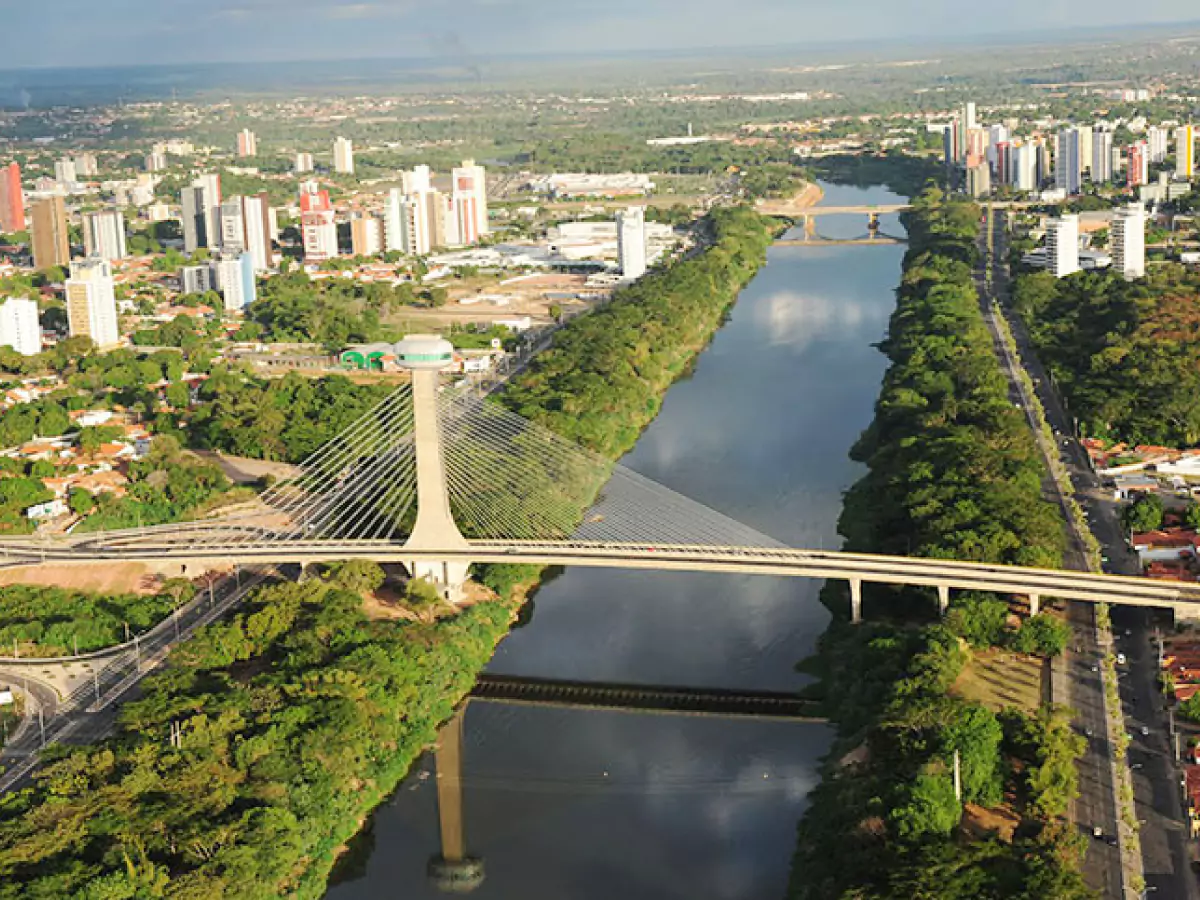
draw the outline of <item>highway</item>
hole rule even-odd
[[[1157,650],[1151,644],[1152,631],[1171,618],[1155,610],[1117,607],[1111,611],[1118,651],[1125,653],[1130,665],[1119,668],[1122,701],[1132,740],[1130,748],[1137,816],[1142,823],[1139,835],[1147,887],[1157,898],[1200,899],[1191,864],[1176,771],[1168,750],[1168,722],[1162,697],[1156,688]],[[1094,536],[1101,545],[1107,571],[1135,577],[1141,574],[1137,555],[1128,547],[1119,518],[1119,508],[1093,471],[1085,448],[1074,437],[1074,422],[1043,367],[1020,318],[1007,310],[1005,314],[1024,366],[1033,381],[1048,423],[1057,434],[1059,457],[1068,470],[1077,501],[1083,508]],[[1075,641],[1067,657],[1072,687],[1071,704],[1079,713],[1078,721],[1090,732],[1088,754],[1081,764],[1081,797],[1077,804],[1082,819],[1107,819],[1111,803],[1111,776],[1105,777],[1108,746],[1101,736],[1105,717],[1100,677],[1096,669],[1102,650],[1096,643],[1095,608],[1088,604],[1072,604],[1069,609]],[[1100,865],[1105,853],[1095,840],[1089,850],[1089,867]],[[1004,246],[1006,231],[1001,213],[995,222],[998,249]],[[1068,552],[1068,564],[1079,565],[1079,547],[1074,541]],[[1007,297],[1006,271],[1000,270],[1000,295]],[[1150,729],[1149,737],[1140,734],[1142,723]]]

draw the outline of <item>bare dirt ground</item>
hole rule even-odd
[[[149,571],[145,565],[138,563],[108,563],[84,566],[31,565],[0,569],[0,585],[27,584],[106,593],[152,594],[157,591],[163,580],[161,576]]]
[[[194,451],[196,455],[219,466],[227,477],[236,484],[245,484],[257,481],[267,474],[280,481],[300,474],[300,468],[291,464],[226,455],[217,451]]]
[[[760,200],[756,205],[757,211],[766,215],[787,216],[795,216],[819,202],[823,196],[823,190],[816,184],[807,184],[804,188],[797,192],[791,198]]]

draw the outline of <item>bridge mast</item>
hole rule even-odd
[[[437,404],[440,373],[453,363],[453,346],[438,335],[409,335],[395,345],[398,364],[411,371],[414,423],[414,437],[417,484],[417,516],[413,531],[404,547],[420,550],[463,550],[469,547],[458,528],[451,513]],[[459,598],[468,573],[469,562],[423,562],[411,561],[406,563],[413,578],[427,578],[436,585],[447,600],[454,601]]]

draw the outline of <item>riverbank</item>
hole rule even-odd
[[[794,193],[791,197],[782,199],[763,199],[756,202],[755,208],[761,215],[786,218],[793,218],[800,215],[823,199],[825,191],[815,182],[809,182],[802,188]]]
[[[992,706],[962,690],[976,650],[998,645],[1047,654],[1061,651],[1066,628],[1046,613],[1015,624],[1004,601],[975,591],[955,598],[945,622],[921,625],[935,605],[923,591],[879,589],[866,596],[888,620],[855,627],[846,624],[844,586],[830,585],[825,594],[838,618],[822,640],[820,654],[807,665],[822,679],[817,690],[838,727],[838,741],[801,825],[789,897],[810,900],[860,893],[884,897],[939,896],[1088,896],[1078,869],[1079,847],[1064,814],[1077,789],[1074,761],[1083,748],[1066,715],[1050,707],[1033,714]],[[840,528],[850,550],[1054,566],[1062,557],[1062,521],[1039,494],[1043,470],[1029,430],[1011,405],[971,279],[979,208],[934,190],[917,197],[906,220],[910,243],[889,335],[880,347],[890,360],[873,422],[853,451],[869,471],[847,494]]]

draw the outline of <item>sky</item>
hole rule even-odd
[[[937,40],[997,33],[1196,20],[1195,0],[1088,0],[1008,0],[1001,4],[971,4],[958,0],[475,0],[65,0],[0,0],[0,68],[204,62],[244,59],[257,61],[569,52],[581,48],[590,53],[728,46],[751,46],[913,38]],[[987,15],[988,10],[1003,10],[1002,16]]]

